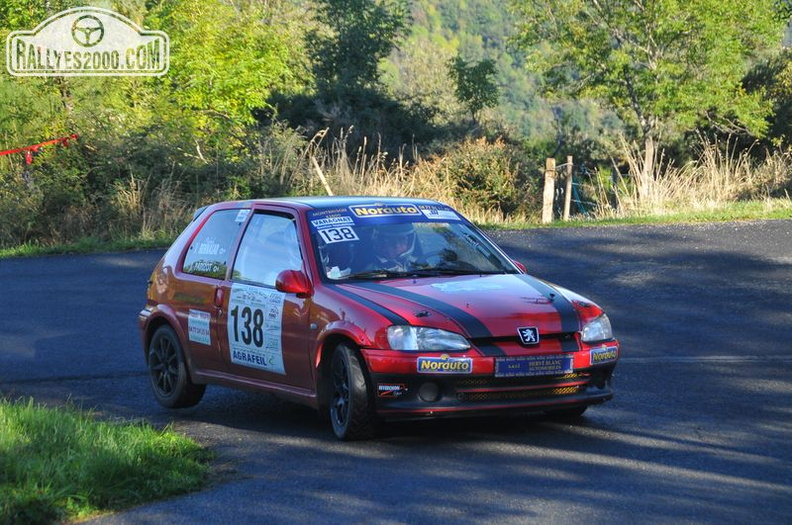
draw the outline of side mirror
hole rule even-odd
[[[303,272],[296,270],[284,270],[277,275],[275,286],[276,290],[286,293],[293,293],[302,298],[306,298],[312,296],[312,287],[307,277]]]
[[[523,274],[527,274],[527,270],[526,266],[522,263],[518,261],[514,260],[511,261],[520,269],[520,270]]]

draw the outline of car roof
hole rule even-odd
[[[439,202],[434,200],[403,197],[361,196],[309,196],[305,197],[289,197],[258,200],[254,202],[288,202],[297,204],[301,204],[310,208],[319,209],[360,204],[402,204],[406,203],[421,204],[439,204]]]
[[[235,207],[246,207],[257,204],[279,204],[312,209],[321,209],[363,204],[375,204],[392,205],[409,203],[416,204],[437,205],[442,203],[436,200],[402,197],[362,196],[309,196],[301,197],[285,197],[218,202],[213,206],[220,207],[227,207],[231,204]],[[196,213],[197,215],[211,205],[199,209]]]

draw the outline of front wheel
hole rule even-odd
[[[191,381],[178,336],[170,326],[162,326],[156,330],[151,340],[148,353],[148,364],[150,383],[156,400],[162,405],[168,408],[181,408],[193,406],[199,402],[203,396],[206,388],[206,384],[195,384]]]
[[[339,439],[346,440],[353,440],[366,439],[374,436],[376,429],[376,420],[364,371],[359,359],[354,350],[343,344],[338,346],[333,354],[331,364],[332,398],[329,409],[329,413],[334,432]]]

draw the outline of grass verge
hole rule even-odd
[[[207,484],[211,452],[168,428],[157,430],[146,424],[122,424],[95,420],[91,413],[71,407],[53,409],[35,405],[32,400],[13,402],[0,399],[0,523],[46,524],[82,518],[99,513],[112,511],[200,489]]]
[[[32,243],[27,243],[16,247],[0,248],[0,258],[23,257],[62,254],[80,254],[106,252],[120,252],[124,251],[167,248],[175,238],[163,236],[155,239],[145,239],[137,238],[121,239],[110,241],[102,240],[92,237],[85,237],[71,243],[44,245]]]

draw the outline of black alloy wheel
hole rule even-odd
[[[148,364],[150,381],[155,398],[162,405],[168,408],[182,408],[192,406],[198,403],[203,396],[206,388],[206,384],[193,384],[190,378],[179,339],[171,327],[166,325],[157,329],[151,340],[148,353]]]
[[[358,440],[373,437],[376,431],[376,417],[373,410],[373,405],[363,368],[357,355],[350,347],[343,344],[338,346],[333,354],[331,364],[331,378],[333,390],[332,398],[329,409],[331,422],[335,433],[338,438],[344,440]]]

